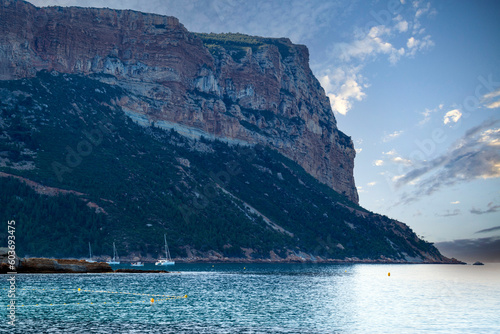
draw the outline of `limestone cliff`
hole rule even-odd
[[[357,204],[358,198],[353,176],[355,151],[351,139],[338,129],[327,96],[308,66],[309,56],[306,46],[292,44],[288,39],[274,39],[232,34],[223,35],[195,34],[186,30],[177,18],[124,10],[66,7],[38,8],[24,1],[0,0],[0,80],[7,80],[33,76],[40,70],[53,70],[64,73],[80,74],[122,87],[126,93],[119,103],[128,115],[145,125],[154,124],[161,127],[174,128],[186,135],[216,137],[224,140],[271,146],[298,163],[310,174]]]

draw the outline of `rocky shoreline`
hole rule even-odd
[[[14,263],[15,270],[11,270],[8,258],[8,248],[0,248],[0,274],[5,274],[14,271],[18,273],[166,273],[170,272],[162,269],[157,270],[153,270],[130,268],[125,268],[113,269],[107,262],[89,262],[85,260],[69,259],[29,258],[15,258]],[[352,264],[467,264],[454,258],[445,258],[445,261],[411,261],[400,259],[397,260],[388,258],[372,259],[361,259],[357,258],[335,259],[310,258],[297,256],[284,258],[268,258],[256,259],[248,257],[242,258],[232,258],[216,256],[201,257],[199,256],[193,256],[186,258],[174,258],[175,262],[179,264],[193,263],[241,263],[248,264],[252,263],[287,264],[299,263]],[[147,263],[154,263],[152,259],[143,259],[142,262]]]
[[[88,262],[84,260],[60,259],[36,258],[29,258],[25,259],[19,259],[18,264],[15,268],[15,273],[169,273],[165,270],[145,270],[124,268],[113,270],[109,264],[105,262]],[[0,263],[0,274],[6,274],[13,271],[6,262]]]

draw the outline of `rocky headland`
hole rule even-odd
[[[182,133],[197,137],[202,135],[241,143],[269,145],[298,163],[310,174],[357,204],[358,198],[353,175],[355,152],[351,139],[338,129],[328,98],[309,67],[309,54],[306,46],[293,44],[288,38],[273,39],[234,34],[221,35],[197,34],[188,31],[177,18],[126,10],[71,7],[36,7],[24,1],[2,0],[0,4],[0,81],[32,77],[41,70],[85,75],[123,88],[130,93],[118,102],[129,116],[141,122],[165,128],[173,128]]]
[[[16,232],[17,251],[23,256],[63,258],[82,257],[88,254],[88,242],[104,261],[115,243],[122,259],[150,261],[164,253],[162,236],[167,233],[172,256],[179,262],[263,262],[456,263],[441,254],[431,243],[421,239],[406,224],[360,207],[353,175],[355,152],[351,138],[339,130],[327,96],[309,66],[309,54],[306,46],[293,44],[288,38],[270,38],[237,34],[206,34],[190,32],[174,17],[124,10],[72,7],[36,7],[22,0],[0,0],[0,176],[1,216],[18,221],[21,227]],[[20,259],[19,269],[31,272],[112,272],[106,263],[86,263],[81,260]],[[7,241],[6,228],[0,236]]]

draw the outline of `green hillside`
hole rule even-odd
[[[269,148],[231,145],[221,141],[197,140],[188,139],[172,131],[138,125],[128,118],[114,101],[127,94],[119,88],[82,76],[40,72],[35,78],[0,82],[0,172],[21,176],[45,186],[77,192],[72,194],[54,196],[40,195],[20,181],[5,177],[0,177],[0,215],[5,225],[8,219],[15,219],[19,227],[17,249],[20,255],[70,257],[82,257],[88,255],[88,241],[92,242],[95,255],[109,254],[112,242],[116,241],[119,254],[139,253],[143,256],[161,253],[163,234],[167,233],[172,257],[186,257],[193,251],[202,256],[214,252],[230,257],[269,258],[271,251],[283,258],[290,254],[307,253],[314,257],[342,259],[348,258],[373,259],[387,258],[400,259],[427,251],[439,257],[439,252],[430,244],[421,240],[406,226],[382,216],[367,212],[309,175],[297,164]],[[3,241],[7,236],[5,227],[0,232]]]

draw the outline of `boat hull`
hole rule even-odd
[[[143,267],[144,265],[144,263],[140,262],[136,263],[131,263],[131,266],[134,267]]]
[[[174,261],[160,261],[162,260],[155,262],[155,265],[160,266],[176,265]]]

